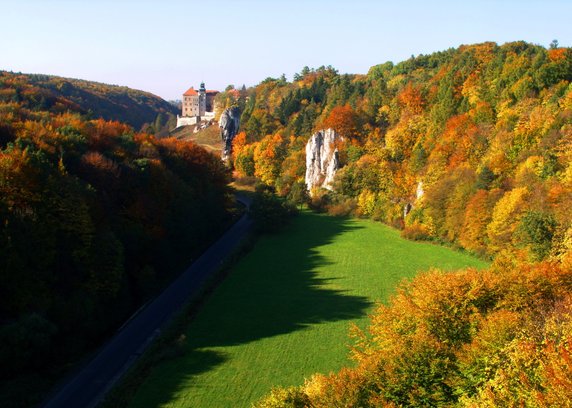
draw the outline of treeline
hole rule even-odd
[[[303,182],[305,167],[305,144],[313,131],[332,127],[345,138],[338,148],[343,168],[336,175],[335,192],[313,191],[313,203],[336,214],[350,213],[372,218],[403,229],[406,236],[418,239],[435,239],[449,242],[481,255],[491,257],[506,250],[522,252],[532,260],[562,257],[572,246],[572,192],[572,49],[556,47],[549,49],[521,42],[499,45],[489,43],[467,46],[425,56],[419,56],[395,65],[388,63],[372,67],[367,75],[340,75],[332,68],[304,69],[291,84],[283,78],[266,80],[248,92],[241,121],[243,132],[234,141],[234,167],[240,176],[255,176],[284,195]],[[412,204],[412,211],[404,218],[404,206]]]
[[[137,131],[141,130],[147,133],[167,135],[166,131],[175,127],[176,119],[179,108],[172,104],[150,93],[121,86],[111,85],[90,81],[37,74],[26,74],[0,71],[0,102],[6,110],[11,104],[38,111],[65,112],[70,108],[94,119],[102,118],[106,120],[117,121],[129,124]]]
[[[32,100],[0,103],[0,299],[0,377],[2,381],[0,406],[29,405],[38,397],[34,392],[51,384],[46,379],[60,374],[63,368],[114,330],[138,307],[186,266],[194,256],[214,239],[230,221],[232,201],[227,185],[230,176],[218,158],[192,143],[154,137],[144,133],[137,133],[129,126],[120,122],[87,119],[73,110],[77,107],[57,97],[48,111]]]

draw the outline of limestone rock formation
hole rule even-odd
[[[419,201],[424,195],[423,181],[419,181],[417,186],[416,193],[416,200],[418,200]]]
[[[416,189],[415,200],[415,205],[418,205],[424,195],[423,181],[419,181]],[[404,218],[409,214],[414,207],[414,204],[410,202],[407,202],[404,207],[403,214]]]
[[[232,142],[234,138],[238,132],[240,121],[240,111],[238,107],[232,107],[224,110],[219,120],[219,126],[221,130],[221,138],[223,143],[222,158],[224,162],[228,161],[232,152]]]
[[[309,140],[306,146],[306,168],[305,181],[308,191],[312,192],[313,188],[325,188],[332,191],[332,184],[336,173],[340,166],[338,151],[335,144],[342,139],[332,128],[316,132]]]

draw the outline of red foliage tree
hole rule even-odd
[[[344,137],[351,138],[356,138],[358,135],[358,120],[356,112],[347,104],[343,106],[338,106],[333,109],[322,123],[321,127],[322,129],[331,128]]]

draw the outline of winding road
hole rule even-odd
[[[250,230],[252,222],[245,213],[222,237],[205,251],[199,258],[156,298],[147,304],[128,320],[116,334],[96,353],[95,357],[79,370],[64,384],[48,398],[42,406],[46,408],[92,408],[97,406],[106,394],[160,333],[161,329],[179,312],[185,303],[198,293],[205,281],[217,271],[224,259],[228,257]],[[237,194],[236,199],[248,208],[250,204],[250,198]]]

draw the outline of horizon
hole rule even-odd
[[[566,21],[572,7],[563,0],[537,1],[482,1],[459,5],[450,0],[443,0],[429,6],[418,1],[399,6],[385,2],[359,0],[351,3],[316,0],[304,3],[299,0],[268,4],[258,0],[220,1],[208,8],[201,7],[201,2],[172,0],[156,5],[151,1],[124,0],[116,2],[104,0],[94,4],[82,1],[60,0],[45,4],[38,0],[31,0],[21,4],[6,3],[6,22],[0,29],[0,50],[4,57],[0,70],[74,78],[139,89],[159,96],[166,100],[178,100],[188,88],[204,82],[208,88],[223,91],[229,84],[237,87],[256,85],[268,77],[279,77],[284,73],[289,81],[305,66],[312,68],[330,65],[341,73],[366,74],[370,67],[390,61],[397,63],[422,54],[428,54],[465,45],[491,41],[500,44],[521,40],[546,47],[555,39],[564,47],[571,46],[572,28]],[[30,30],[17,30],[22,24],[23,15]]]

